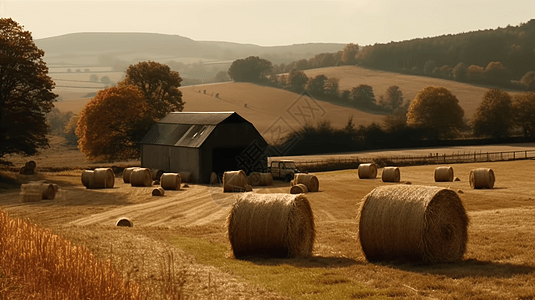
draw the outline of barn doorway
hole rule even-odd
[[[212,151],[212,171],[216,173],[219,177],[226,171],[235,171],[240,169],[240,166],[238,158],[245,149],[245,147],[234,147],[230,148],[214,148]]]

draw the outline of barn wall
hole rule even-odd
[[[172,146],[154,145],[150,145],[145,144],[142,145],[141,162],[141,166],[146,168],[150,168],[161,169],[165,171],[169,171],[169,153]]]
[[[200,157],[198,148],[172,147],[170,153],[171,160],[170,161],[170,172],[179,172],[184,171],[192,173],[192,182],[196,183],[199,182],[203,182],[199,179],[201,178],[199,162]]]

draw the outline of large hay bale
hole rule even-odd
[[[185,183],[191,183],[192,181],[192,176],[193,176],[191,172],[181,171],[177,172],[180,174],[182,182]]]
[[[123,172],[123,182],[126,183],[130,183],[130,178],[132,171],[140,167],[127,167],[129,168],[125,168]]]
[[[271,173],[252,172],[248,177],[248,183],[253,186],[269,186],[273,185],[273,178]]]
[[[181,175],[178,173],[165,173],[161,175],[160,180],[160,185],[163,189],[168,190],[179,190],[181,185]]]
[[[81,181],[84,187],[89,188],[93,185],[93,181],[94,171],[92,170],[83,170],[81,176]]]
[[[246,255],[257,254],[263,254],[286,257],[311,257],[315,237],[314,218],[310,203],[304,195],[244,193],[235,202],[227,218],[228,236],[234,256],[238,258]]]
[[[133,170],[132,171],[130,177],[130,182],[132,186],[143,187],[151,187],[152,185],[152,180],[151,171],[147,168],[138,168]]]
[[[361,179],[375,179],[377,176],[377,165],[374,163],[368,163],[366,164],[359,164],[358,169],[358,177]]]
[[[222,180],[223,184],[223,192],[241,192],[245,191],[245,187],[247,184],[247,177],[244,171],[242,170],[238,170],[240,171],[230,171],[224,172]]]
[[[382,181],[385,182],[400,182],[400,171],[398,167],[386,167],[383,169],[382,176]]]
[[[129,218],[123,217],[121,218],[119,218],[116,223],[116,226],[127,227],[133,227],[133,223]]]
[[[319,190],[319,181],[315,175],[313,174],[309,174],[299,173],[294,175],[293,185],[302,184],[304,184],[307,188],[309,192],[318,192]]]
[[[93,176],[94,188],[113,188],[114,186],[115,178],[115,174],[114,174],[112,169],[110,168],[95,168]]]
[[[291,186],[290,190],[290,194],[294,194],[307,193],[308,191],[308,189],[306,185],[302,184],[298,184]]]
[[[42,200],[43,198],[43,183],[41,182],[30,182],[26,184],[21,184],[21,202],[25,203],[26,202],[38,202]]]
[[[54,200],[56,193],[57,190],[56,189],[54,184],[46,183],[42,183],[41,186],[42,196],[42,200]]]
[[[152,190],[152,196],[164,196],[165,192],[165,190],[161,187],[157,187]]]
[[[467,230],[469,220],[460,198],[453,190],[437,187],[413,185],[387,185],[376,188],[365,197],[358,214],[359,230],[359,236],[362,248],[366,257],[369,261],[390,260],[412,261],[428,263],[450,262],[461,260],[465,252],[468,235]]]
[[[453,168],[448,166],[449,167],[437,167],[434,172],[434,176],[435,182],[452,182],[454,178],[454,173]]]
[[[477,169],[471,170],[470,175],[469,182],[470,180],[470,186],[474,189],[480,189],[482,188],[491,189],[494,187],[495,179],[494,173],[492,169],[486,168],[479,168]]]
[[[151,173],[152,180],[160,180],[160,177],[164,174],[164,170],[158,169],[150,169]]]

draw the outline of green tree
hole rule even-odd
[[[359,107],[370,108],[376,105],[375,100],[375,96],[372,87],[368,85],[364,84],[360,84],[359,86],[353,88],[351,91],[350,97],[352,102],[356,104]]]
[[[215,81],[218,82],[225,82],[230,80],[230,79],[227,72],[224,71],[220,71],[216,73],[215,77]]]
[[[414,128],[427,130],[429,137],[435,139],[443,137],[453,136],[464,127],[463,116],[464,118],[464,111],[461,107],[457,98],[450,91],[443,87],[428,86],[419,92],[409,106],[407,114],[407,125]]]
[[[357,62],[356,56],[359,52],[359,48],[358,44],[356,44],[350,43],[345,46],[342,53],[342,57],[341,58],[343,63],[347,65],[355,65]]]
[[[137,87],[144,95],[147,101],[149,108],[149,115],[155,120],[159,120],[170,112],[177,111],[182,111],[185,103],[182,100],[182,92],[178,89],[182,80],[178,72],[171,70],[169,66],[157,62],[149,61],[147,62],[141,62],[135,65],[130,65],[127,69],[125,79],[118,85],[132,85]]]
[[[403,94],[398,85],[394,85],[389,87],[386,91],[384,98],[383,96],[380,102],[382,106],[389,109],[393,111],[402,105],[404,101],[404,99]]]
[[[98,82],[99,80],[99,79],[98,75],[94,74],[91,74],[89,80],[92,82]]]
[[[321,74],[310,79],[308,83],[306,89],[313,95],[311,96],[318,97],[323,96],[325,93],[325,83],[328,79],[325,75]]]
[[[513,111],[514,121],[515,125],[519,127],[523,130],[525,137],[535,138],[535,92],[524,92],[513,97]]]
[[[490,136],[496,138],[500,138],[507,137],[509,130],[513,125],[512,110],[512,99],[509,94],[499,89],[490,89],[484,94],[483,99],[473,118],[473,133],[477,136]]]
[[[66,140],[68,145],[74,146],[78,144],[78,136],[77,138],[76,133],[77,123],[79,118],[77,114],[73,114],[65,126],[63,134],[64,134]]]
[[[305,89],[305,87],[309,79],[307,75],[302,71],[299,71],[295,69],[292,69],[289,73],[287,78],[287,82],[291,91],[293,91],[297,93],[302,93]]]
[[[46,115],[52,109],[54,99],[58,96],[51,92],[55,85],[48,75],[48,68],[43,60],[44,52],[36,46],[29,31],[25,31],[23,27],[10,18],[0,18],[0,158],[6,154],[15,153],[30,155],[35,154],[39,148],[45,148],[49,146],[47,137],[48,129]]]
[[[154,122],[150,114],[150,108],[143,93],[138,87],[131,85],[121,85],[117,87],[112,87],[99,91],[95,97],[84,107],[79,116],[76,129],[76,135],[79,139],[78,148],[85,154],[87,159],[109,161],[139,158],[139,143]]]
[[[265,76],[272,67],[272,63],[268,60],[262,59],[256,56],[250,56],[245,59],[239,59],[234,61],[230,67],[228,71],[229,76],[234,80],[240,82],[258,82],[263,81]]]

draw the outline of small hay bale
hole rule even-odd
[[[152,185],[152,180],[151,171],[147,168],[138,168],[133,170],[132,171],[130,177],[130,182],[132,186],[141,187],[151,187]]]
[[[119,218],[116,223],[116,226],[127,227],[133,227],[133,223],[129,218],[123,217],[121,218]]]
[[[470,186],[474,189],[479,189],[483,188],[488,189],[492,189],[494,186],[495,180],[495,176],[493,170],[488,168],[480,168],[472,170],[471,169],[470,176],[469,180],[470,182]]]
[[[56,193],[57,190],[56,189],[54,186],[54,184],[46,183],[42,183],[41,189],[42,191],[42,200],[54,200]]]
[[[389,185],[377,187],[365,197],[358,212],[359,232],[359,237],[364,254],[369,261],[392,260],[431,263],[449,262],[461,260],[465,252],[468,235],[467,230],[469,220],[464,207],[458,195],[452,190],[439,187],[412,185]]]
[[[158,169],[150,169],[151,173],[151,176],[152,180],[160,180],[160,176],[161,177],[163,173],[164,175],[164,170]]]
[[[95,187],[96,188],[113,188],[114,186],[115,179],[115,175],[113,172],[112,168],[96,168],[94,171],[93,179]]]
[[[192,181],[192,176],[193,176],[191,172],[181,171],[177,172],[180,174],[182,182],[185,183],[191,183]]]
[[[246,184],[245,187],[245,192],[252,192],[253,190],[252,186],[248,184]]]
[[[227,218],[228,235],[232,250],[236,259],[247,255],[264,254],[280,257],[308,257],[312,255],[315,233],[313,213],[308,200],[304,195],[244,193],[236,200]]]
[[[168,190],[179,190],[181,185],[181,177],[179,173],[164,173],[160,178],[160,184],[163,189]]]
[[[164,196],[165,192],[165,190],[161,187],[157,187],[152,190],[152,196]]]
[[[359,164],[358,169],[358,177],[361,179],[375,179],[377,176],[377,165],[374,163],[368,163],[366,164]]]
[[[21,184],[21,201],[22,203],[31,202],[38,202],[42,200],[43,198],[43,192],[42,188],[43,184],[40,182],[30,182],[26,184]]]
[[[244,171],[242,170],[238,170],[240,171],[230,171],[224,172],[222,180],[223,182],[223,192],[241,192],[245,191],[245,185],[247,185],[247,177]]]
[[[217,174],[214,172],[212,172],[210,176],[210,184],[215,185],[213,184],[218,184],[219,182],[219,180]]]
[[[386,167],[383,169],[382,176],[382,181],[385,182],[400,182],[400,171],[398,167]]]
[[[307,193],[308,191],[308,189],[306,185],[302,184],[298,184],[291,186],[290,190],[290,194],[294,194]]]
[[[252,172],[249,176],[248,179],[249,184],[253,186],[269,186],[273,185],[273,178],[271,173]]]
[[[190,186],[186,183],[185,183],[181,186],[184,188],[188,188]]]
[[[127,167],[129,168],[125,168],[123,172],[123,182],[126,183],[130,183],[130,178],[132,171],[140,167]]]
[[[309,174],[299,173],[294,175],[294,185],[300,184],[304,184],[307,188],[309,193],[310,192],[318,192],[319,190],[319,181],[315,175],[313,174]]]
[[[434,172],[434,176],[435,182],[452,182],[454,178],[454,173],[453,168],[448,166],[449,167],[437,167]]]
[[[159,180],[155,180],[151,183],[154,185],[160,185],[160,181]]]
[[[34,161],[29,161],[25,163],[25,168],[32,171],[32,174],[35,169],[36,167],[36,162]]]
[[[19,174],[24,175],[32,175],[34,174],[34,170],[30,169],[29,169],[25,166],[23,167],[21,167],[19,171]]]
[[[89,188],[93,185],[93,181],[94,171],[92,170],[84,170],[81,175],[81,181],[84,187]]]

